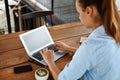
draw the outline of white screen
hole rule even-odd
[[[46,27],[43,27],[33,32],[26,35],[22,36],[24,43],[25,44],[27,48],[30,53],[33,51],[38,49],[52,42],[51,41],[50,35],[45,28]]]

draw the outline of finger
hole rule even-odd
[[[40,52],[41,56],[43,53],[41,50]]]
[[[49,50],[47,49],[49,48],[45,48],[45,51]]]
[[[54,53],[54,50],[51,50],[52,53]]]
[[[49,50],[50,53],[53,53],[55,51],[53,50]]]
[[[56,44],[54,45],[59,45],[61,43],[58,41],[54,43]]]
[[[55,48],[59,48],[60,46],[60,44],[55,44],[54,46]]]
[[[46,49],[45,47],[42,51],[44,51],[42,52],[46,51]]]
[[[60,48],[60,45],[55,46],[58,48]]]

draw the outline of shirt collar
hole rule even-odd
[[[89,35],[89,38],[94,37],[104,36],[108,36],[106,33],[103,25],[102,25],[98,27]]]

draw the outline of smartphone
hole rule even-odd
[[[22,73],[23,72],[32,71],[32,66],[30,65],[24,65],[22,66],[18,66],[14,67],[14,73]]]

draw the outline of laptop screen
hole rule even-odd
[[[24,33],[20,35],[20,38],[25,48],[29,54],[31,54],[35,52],[36,51],[40,51],[38,50],[42,49],[51,44],[55,44],[54,43],[46,27],[47,26],[43,26],[38,28],[37,28],[28,32]]]

